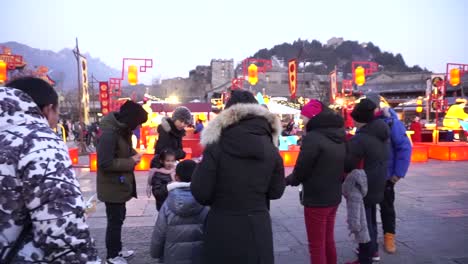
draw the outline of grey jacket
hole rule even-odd
[[[209,209],[199,204],[192,195],[190,189],[190,183],[177,183],[172,183],[167,186],[169,194],[159,213],[155,226],[152,237],[150,252],[153,258],[158,258],[166,264],[196,264],[201,263],[202,249],[203,244],[202,240],[203,232],[203,225]]]
[[[342,190],[343,194],[346,199],[347,203],[347,215],[348,213],[347,221],[350,232],[352,234],[355,236],[355,240],[359,243],[366,243],[370,241],[370,238],[367,226],[366,216],[363,199],[366,195],[368,190],[366,173],[362,170],[358,169],[355,169],[347,176],[342,186]]]

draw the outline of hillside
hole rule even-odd
[[[268,59],[275,57],[283,61],[284,66],[289,59],[298,58],[301,64],[305,62],[307,72],[313,72],[319,74],[327,74],[333,70],[335,66],[346,74],[351,72],[351,61],[373,61],[378,63],[383,70],[395,72],[415,72],[428,71],[417,65],[411,67],[406,64],[402,55],[383,51],[371,42],[361,44],[356,41],[346,41],[341,38],[332,38],[326,45],[316,40],[309,41],[300,39],[292,43],[285,43],[277,45],[270,49],[265,48],[260,50],[253,55],[254,58]]]
[[[4,43],[0,43],[0,46],[6,46],[12,49],[12,54],[22,55],[27,64],[26,69],[34,69],[35,66],[44,66],[48,67],[50,71],[49,75],[56,83],[56,88],[67,90],[76,89],[77,85],[77,69],[75,57],[71,49],[64,49],[58,52],[36,49],[20,43],[14,42],[8,42]],[[91,72],[97,80],[106,80],[110,77],[117,77],[121,75],[120,71],[110,67],[97,58],[93,58],[90,54],[83,54],[87,57],[90,77],[91,77]]]

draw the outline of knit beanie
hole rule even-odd
[[[315,99],[311,99],[306,105],[304,105],[301,111],[301,115],[302,115],[310,119],[311,119],[322,112],[323,108],[323,106],[321,102]]]
[[[242,90],[235,90],[233,91],[232,91],[229,99],[225,106],[225,110],[226,109],[236,104],[258,104],[258,102],[255,98],[253,94],[248,91]]]
[[[172,120],[174,121],[178,120],[185,123],[186,124],[192,124],[193,120],[191,112],[187,107],[183,106],[178,106],[174,111],[172,116]]]
[[[380,108],[380,95],[377,93],[373,92],[369,92],[365,94],[365,98],[370,100],[371,101],[375,104],[377,108]]]
[[[191,179],[194,172],[196,168],[197,164],[195,161],[191,160],[184,160],[177,165],[176,170],[176,174],[182,182],[191,182]]]
[[[53,105],[54,107],[58,105],[58,94],[51,85],[42,79],[34,77],[23,77],[11,81],[5,85],[6,87],[15,88],[22,91],[30,96],[39,108],[42,110],[42,108],[48,105]]]
[[[121,107],[118,114],[118,120],[123,123],[127,124],[128,127],[132,130],[136,129],[136,127],[144,123],[148,120],[148,114],[141,105],[135,102],[128,100]]]
[[[365,98],[360,101],[354,108],[351,114],[352,118],[357,122],[366,124],[367,123],[371,122],[374,118],[374,110],[376,109],[376,105],[369,99]]]

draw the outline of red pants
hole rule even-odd
[[[334,229],[336,214],[338,206],[333,207],[326,207],[322,208],[318,207],[310,208],[312,207],[304,207],[304,212],[306,228],[309,244],[310,259],[312,264],[337,264],[337,259],[334,235]]]

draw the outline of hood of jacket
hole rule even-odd
[[[357,133],[364,133],[375,136],[376,137],[380,140],[382,141],[386,141],[389,139],[390,135],[390,129],[388,125],[381,119],[375,119],[361,128],[360,128]]]
[[[166,133],[174,135],[175,137],[180,138],[184,137],[186,133],[185,129],[181,130],[177,129],[172,119],[168,117],[165,117],[161,119],[160,127],[159,125],[158,128],[158,132],[160,133],[162,129]]]
[[[30,96],[20,90],[6,87],[0,87],[0,131],[4,131],[10,128],[10,127],[25,124],[31,124],[40,123],[45,125],[49,127],[48,121],[43,115],[39,108],[34,102]]]
[[[319,133],[323,135],[334,142],[341,143],[345,142],[346,138],[346,134],[344,128],[344,122],[343,118],[330,109],[325,108],[321,113],[314,117],[307,123],[306,127],[306,131],[309,132],[314,131]]]
[[[399,119],[397,113],[390,107],[386,106],[381,108],[380,115],[377,117],[384,119],[386,119],[393,118],[398,120]]]
[[[354,194],[359,193],[361,196],[361,198],[366,196],[368,191],[367,176],[364,170],[360,169],[356,169],[349,173],[346,177],[342,187],[343,193],[346,197],[348,197]]]
[[[224,110],[213,120],[207,124],[201,135],[201,144],[204,146],[214,143],[219,142],[223,131],[227,128],[253,118],[257,117],[265,119],[270,128],[272,136],[272,142],[276,145],[278,144],[277,139],[281,133],[282,129],[281,123],[278,117],[263,106],[256,104],[237,104]]]
[[[101,129],[110,129],[118,131],[127,130],[128,130],[128,126],[124,123],[121,122],[117,119],[119,114],[116,112],[112,112],[109,114],[101,119],[100,126]]]
[[[190,189],[190,183],[175,182],[167,185],[169,193],[168,197],[166,201],[169,209],[177,215],[184,217],[188,217],[193,215],[197,215],[205,208],[197,202],[193,196]]]
[[[207,126],[203,131],[201,137],[201,144],[205,146],[210,144],[219,142],[222,149],[228,153],[237,157],[244,158],[263,159],[265,156],[265,143],[272,142],[276,147],[278,143],[278,138],[282,130],[279,118],[260,105],[254,104],[237,104],[225,110],[212,121]]]

